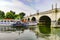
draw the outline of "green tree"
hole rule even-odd
[[[23,13],[22,11],[20,14],[19,12],[20,19],[23,19],[25,15],[24,11]]]
[[[15,12],[11,11],[6,13],[6,18],[15,19]]]
[[[15,12],[11,10],[10,11],[14,16],[15,14]]]
[[[5,13],[4,12],[0,10],[0,19],[4,19],[5,17]]]
[[[17,14],[15,14],[15,19],[19,19],[19,15]]]

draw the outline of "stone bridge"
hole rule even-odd
[[[51,27],[54,26],[54,27],[58,24],[60,24],[59,20],[60,22],[60,8],[56,8],[54,9],[42,12],[38,12],[35,14],[28,16],[27,16],[23,19],[26,19],[28,21],[34,21],[38,22],[43,21],[47,21],[51,23]]]

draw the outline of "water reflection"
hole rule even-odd
[[[0,27],[0,40],[37,40],[41,39],[42,40],[46,40],[43,38],[38,38],[38,33],[36,34],[34,30],[35,30],[35,27],[31,27],[26,29],[24,28],[18,28],[6,27]]]
[[[30,30],[28,29],[23,32],[25,33],[20,34],[19,38],[16,40],[37,40],[35,35],[33,34],[35,33]]]
[[[35,31],[39,28],[35,27],[30,27],[26,29],[24,28],[18,28],[6,27],[0,27],[0,40],[52,40],[50,39],[55,40],[60,40],[60,28],[52,28],[51,30],[51,34],[48,35],[40,33],[37,31]]]

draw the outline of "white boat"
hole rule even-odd
[[[0,22],[0,26],[13,26],[11,25],[15,23],[13,22]]]
[[[37,24],[37,22],[28,22],[28,25],[31,26],[36,26]]]
[[[9,19],[11,20],[5,20],[7,19],[3,20],[0,20],[0,26],[13,26],[11,25],[15,23],[15,20]]]

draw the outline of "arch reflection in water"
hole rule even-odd
[[[42,16],[41,18],[40,16],[39,23],[39,31],[44,34],[50,34],[51,32],[51,27],[50,29],[51,23],[51,19],[47,16]]]

